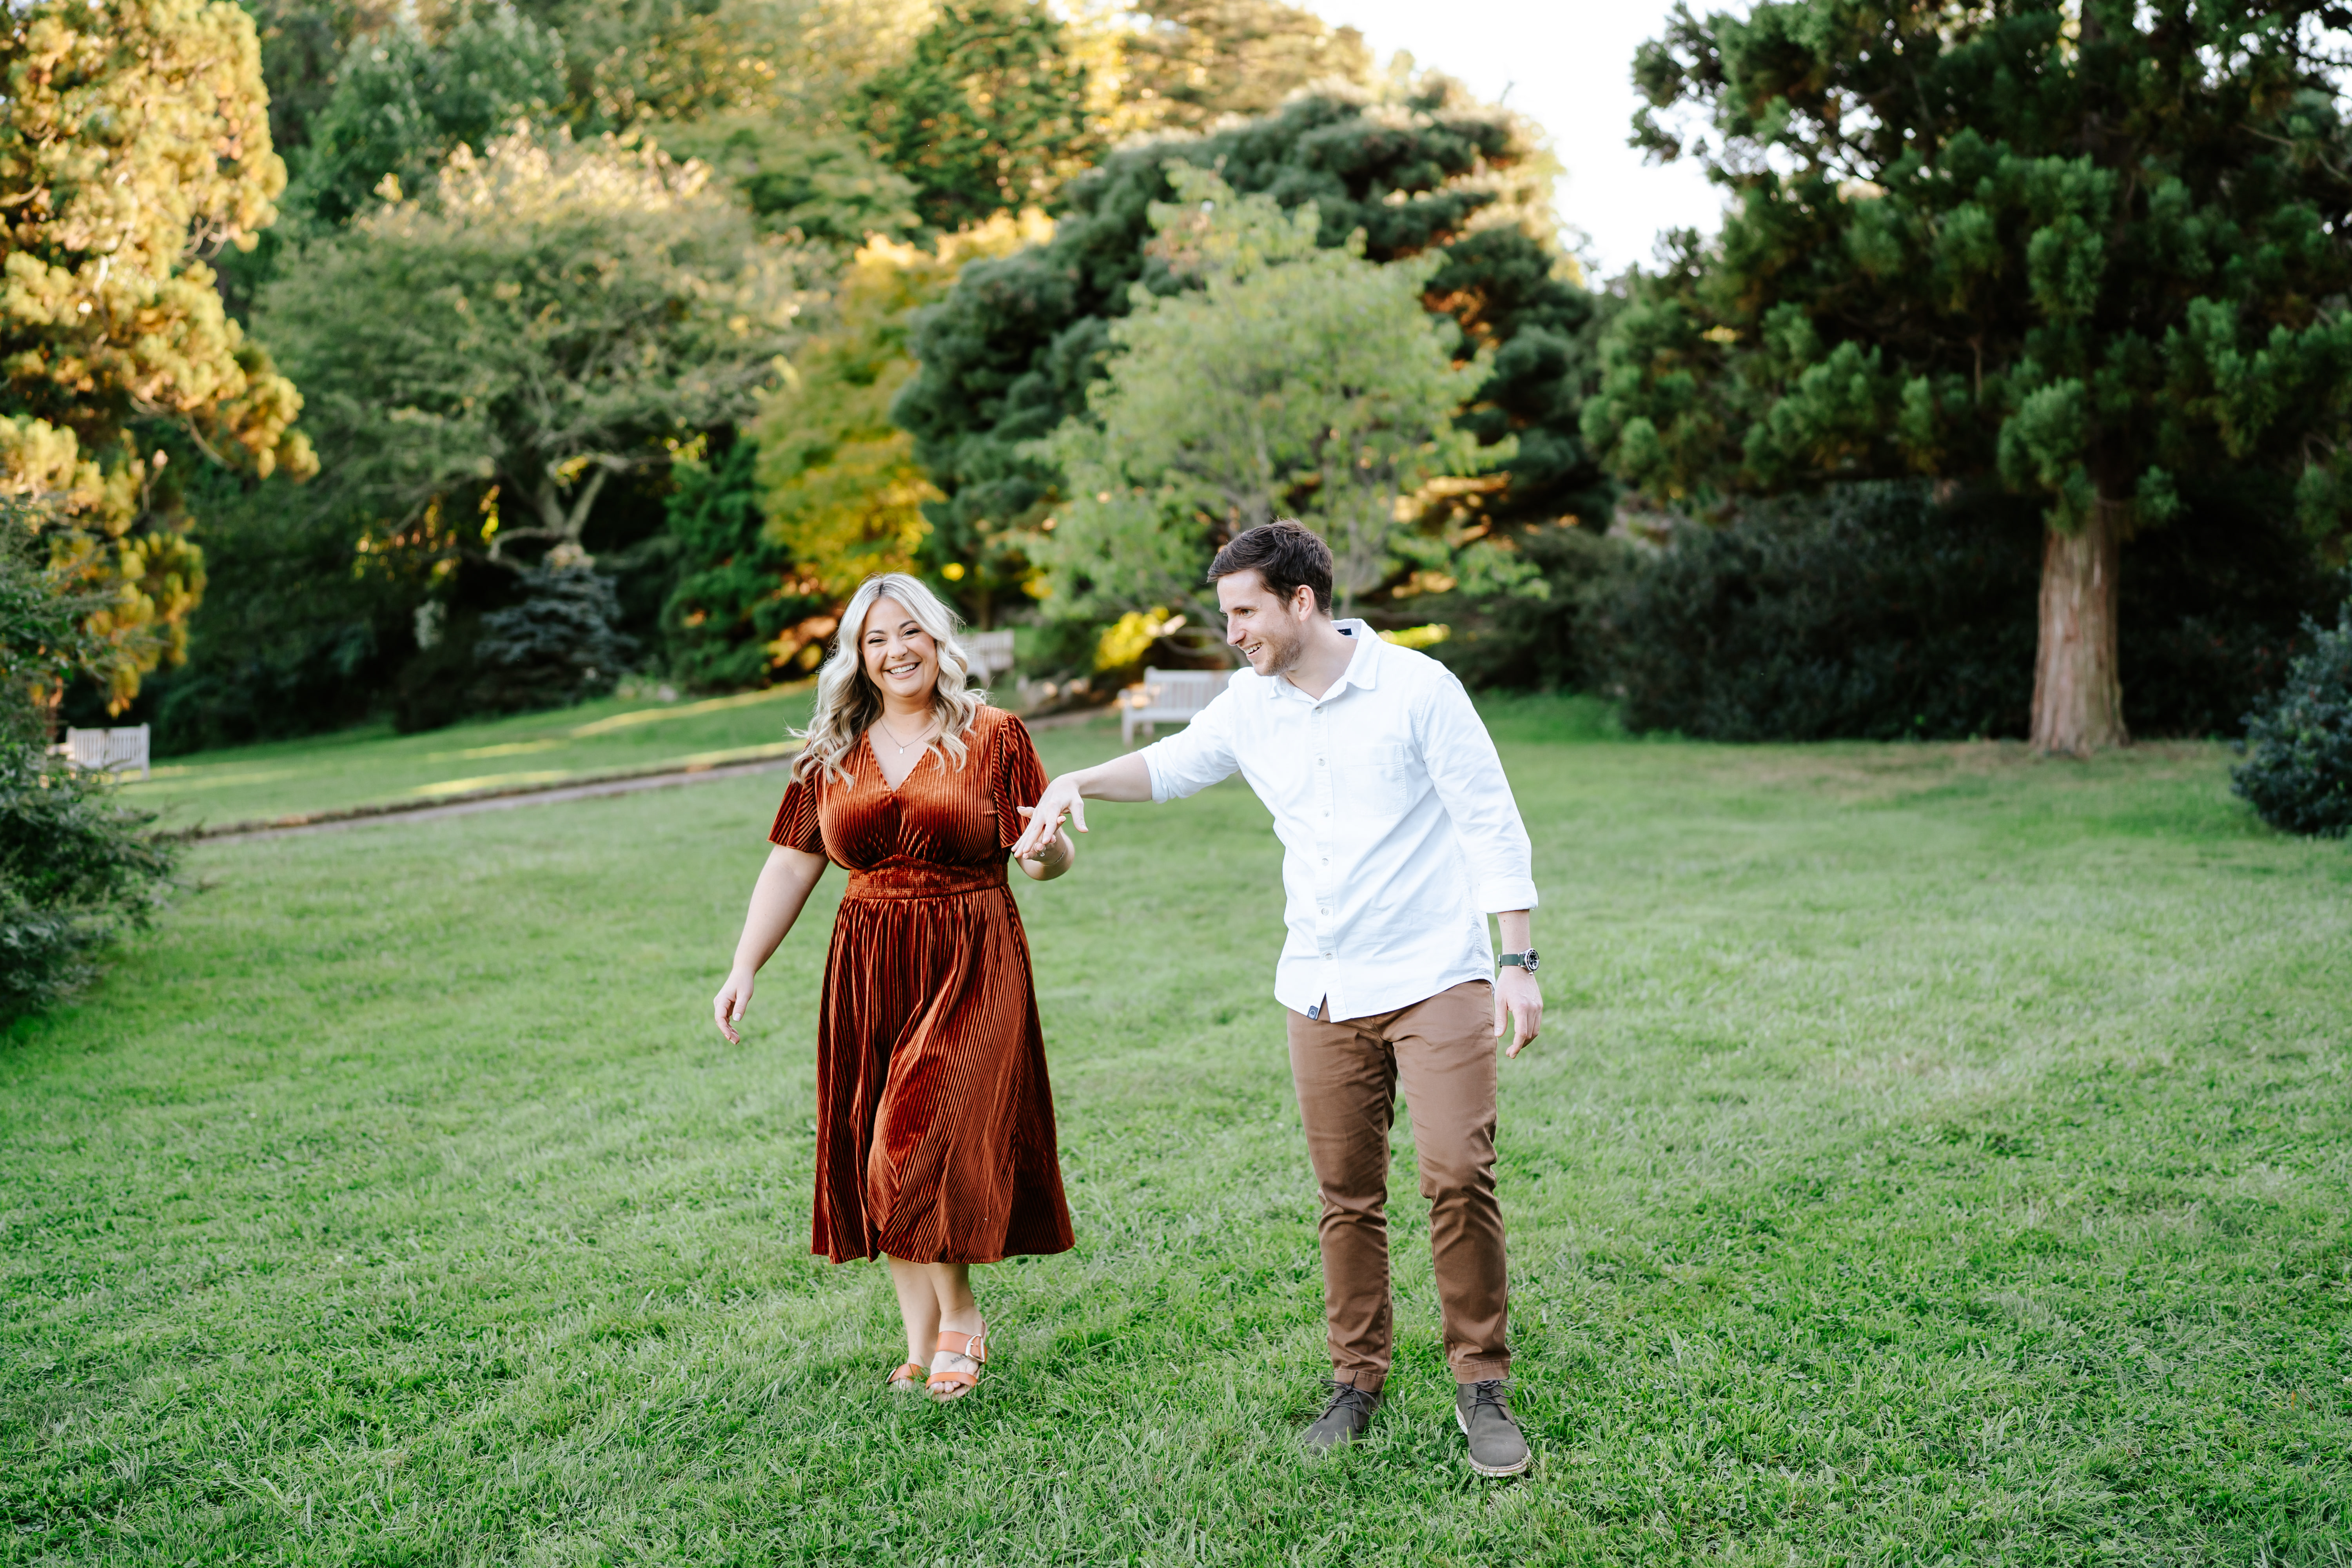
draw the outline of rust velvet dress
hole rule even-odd
[[[1051,1096],[1025,935],[1008,881],[1009,847],[1025,824],[1016,807],[1037,800],[1047,780],[1024,727],[1012,715],[983,706],[963,737],[968,755],[958,768],[935,751],[921,759],[895,791],[887,787],[869,737],[842,759],[850,780],[797,776],[786,789],[770,839],[775,844],[824,856],[849,872],[826,963],[818,1021],[816,1168],[812,1249],[837,1262],[885,1254],[908,1261],[979,1263],[1067,1250],[1075,1244],[1059,1173]]]

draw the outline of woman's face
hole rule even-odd
[[[896,599],[878,596],[868,610],[861,634],[861,655],[867,678],[887,696],[928,705],[939,676],[937,643]]]

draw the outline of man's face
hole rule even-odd
[[[1262,677],[1279,675],[1295,666],[1304,648],[1307,625],[1316,607],[1313,589],[1302,585],[1288,604],[1275,594],[1254,569],[1231,574],[1217,580],[1218,597],[1226,623],[1228,644],[1243,652],[1255,673]]]

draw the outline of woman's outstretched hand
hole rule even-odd
[[[718,1028],[730,1044],[740,1043],[740,1036],[734,1026],[743,1018],[753,993],[756,972],[739,968],[730,973],[713,1000],[714,1016]]]

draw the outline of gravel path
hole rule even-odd
[[[743,763],[549,786],[444,803],[373,809],[344,815],[325,815],[320,819],[235,826],[226,831],[194,835],[203,843],[216,843],[341,830],[363,826],[425,821],[523,806],[548,804],[713,781],[788,769],[797,758],[784,755]]]

